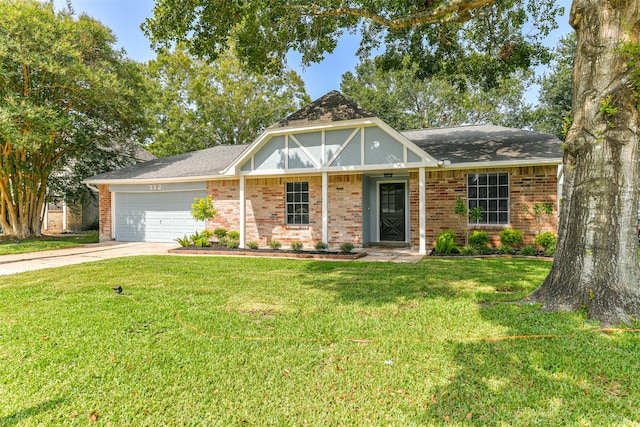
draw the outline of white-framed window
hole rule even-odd
[[[481,210],[482,216],[477,220],[472,219],[470,214],[469,221],[470,224],[498,225],[509,224],[509,174],[505,172],[497,173],[472,173],[467,175],[467,198],[468,208],[470,212],[478,206]]]
[[[286,225],[309,225],[309,187],[308,182],[291,182],[286,184]]]

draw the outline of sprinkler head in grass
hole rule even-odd
[[[112,288],[116,293],[117,294],[122,294],[123,290],[121,286],[117,286]]]

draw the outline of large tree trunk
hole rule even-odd
[[[640,2],[636,0],[574,0],[571,12],[571,23],[577,34],[577,47],[574,65],[573,110],[573,123],[567,136],[564,160],[564,186],[561,208],[558,245],[551,272],[542,285],[527,300],[543,303],[543,310],[576,310],[586,306],[591,318],[599,320],[605,325],[629,323],[631,317],[640,318],[640,268],[638,264],[638,248],[637,219],[639,173],[638,150],[638,100],[626,58],[620,52],[621,41],[637,43],[640,24]]]

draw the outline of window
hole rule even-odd
[[[286,183],[286,225],[309,225],[309,197],[308,182],[294,182],[292,183]]]
[[[482,211],[482,217],[477,221],[472,220],[470,216],[469,222],[475,224],[485,224],[490,225],[505,224],[509,223],[509,173],[478,173],[467,175],[467,197],[469,212],[479,206]]]

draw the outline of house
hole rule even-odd
[[[212,196],[218,214],[206,227],[239,230],[241,246],[250,240],[265,245],[273,239],[288,244],[299,241],[309,246],[321,241],[333,246],[348,242],[358,246],[389,244],[415,247],[422,254],[431,246],[441,230],[459,228],[461,219],[454,214],[455,201],[461,197],[470,207],[482,207],[482,219],[469,227],[488,231],[495,242],[500,230],[508,227],[523,230],[526,244],[532,242],[537,229],[533,215],[524,208],[538,202],[552,203],[557,212],[559,173],[562,157],[560,140],[550,135],[490,125],[397,131],[334,90],[269,128],[248,145],[220,146],[171,157],[161,158],[87,179],[86,183],[99,189],[101,239],[169,242],[206,226],[191,219],[191,205],[195,197]],[[544,228],[556,232],[556,223],[554,214]]]
[[[98,198],[90,199],[82,203],[69,203],[62,197],[53,197],[49,196],[49,200],[45,206],[42,224],[42,231],[46,233],[54,233],[73,232],[94,229],[99,222]],[[132,163],[138,163],[152,160],[157,157],[142,147],[136,147],[134,156]]]

